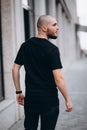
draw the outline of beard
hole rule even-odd
[[[57,36],[52,35],[48,34],[48,39],[57,39]]]

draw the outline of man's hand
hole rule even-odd
[[[71,112],[72,110],[72,104],[70,100],[69,100],[65,102],[66,104],[66,108],[67,106],[66,112]]]
[[[17,103],[20,105],[24,106],[24,95],[22,94],[17,94],[16,97]]]

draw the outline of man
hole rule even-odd
[[[66,106],[66,111],[71,113],[72,109],[72,104],[69,96],[67,90],[64,78],[61,71],[62,67],[59,50],[57,47],[48,40],[49,38],[56,39],[59,28],[57,24],[57,21],[51,16],[47,15],[43,15],[41,16],[40,16],[37,23],[38,33],[37,37],[35,37],[31,38],[21,45],[14,63],[12,71],[14,84],[16,89],[16,96],[18,104],[23,105],[24,105],[25,116],[25,120],[24,124],[25,130],[37,130],[39,117],[40,115],[41,123],[41,130],[54,130],[56,125],[57,120],[59,113],[59,108],[58,89],[59,89],[63,96],[65,100]],[[20,69],[23,64],[26,72],[25,78],[25,82],[26,88],[25,97],[23,96],[20,84]]]

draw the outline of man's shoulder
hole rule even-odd
[[[50,41],[48,41],[48,44],[51,52],[52,51],[58,50],[58,47],[55,45]]]
[[[28,39],[21,44],[22,47],[24,47],[28,46],[31,41],[32,38],[30,38]]]

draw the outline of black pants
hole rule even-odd
[[[41,112],[33,111],[33,110],[26,107],[25,108],[25,121],[24,122],[25,130],[37,130],[39,118],[40,115],[41,126],[41,130],[54,130],[56,125],[57,120],[59,113],[59,106],[55,106],[57,107],[54,107],[50,109],[48,110],[50,111],[43,112],[45,111]]]

